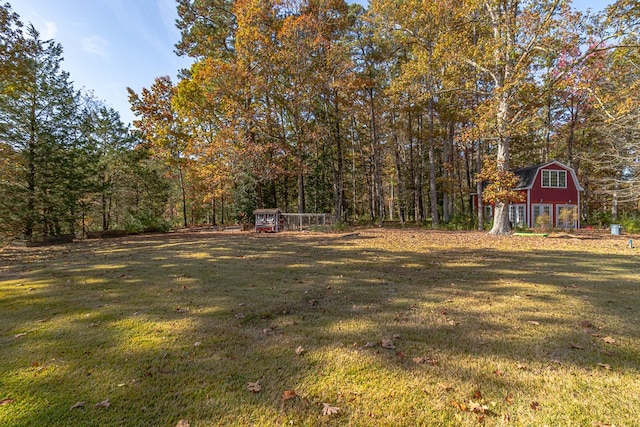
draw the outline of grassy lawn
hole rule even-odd
[[[317,234],[189,233],[82,242],[47,248],[5,247],[0,254],[0,426],[214,426],[221,425],[256,426],[478,426],[635,426],[640,418],[640,249],[628,249],[625,236],[490,237],[484,234],[406,230],[360,230],[357,235]]]

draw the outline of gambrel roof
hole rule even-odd
[[[519,181],[514,190],[524,190],[531,189],[540,170],[549,166],[555,164],[568,171],[571,175],[577,189],[582,192],[584,189],[580,185],[574,170],[571,168],[557,161],[551,161],[549,162],[513,170],[513,173],[521,179]]]

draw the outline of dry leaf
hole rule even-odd
[[[323,406],[322,413],[324,415],[330,415],[337,414],[340,410],[340,408],[339,407],[331,406],[330,404],[326,403],[323,402]]]
[[[15,335],[14,334],[14,339],[17,339],[23,337],[27,335],[26,333],[20,333]]]
[[[176,426],[177,427],[190,427],[190,423],[187,420],[183,419],[179,421],[178,422]]]
[[[396,347],[394,343],[393,339],[387,338],[383,338],[382,341],[381,346],[386,349],[395,349]]]
[[[476,390],[475,391],[473,397],[474,399],[478,400],[482,399],[482,394],[480,390],[478,389]]]
[[[536,411],[540,409],[540,404],[538,402],[534,401],[532,403],[531,401],[530,408],[535,411]]]
[[[503,376],[504,374],[504,372],[499,369],[496,369],[494,372],[495,375],[499,376]]]
[[[83,401],[79,401],[70,407],[70,411],[71,410],[78,408],[83,408],[85,404],[85,402]]]
[[[261,385],[258,383],[260,382],[249,382],[246,387],[247,389],[247,390],[257,393],[261,391]]]
[[[513,404],[514,400],[514,398],[512,394],[510,393],[505,397],[505,401],[510,404]]]
[[[522,370],[526,370],[529,368],[525,365],[521,364],[516,364],[517,369]]]
[[[376,345],[376,343],[374,342],[368,342],[362,347],[366,348],[371,347],[375,347]]]
[[[108,408],[110,407],[110,403],[109,399],[108,399],[101,402],[95,404],[94,407],[99,408],[103,407],[104,408]]]
[[[11,398],[6,398],[1,400],[0,401],[0,406],[4,406],[15,402],[15,399]]]
[[[602,338],[602,341],[609,344],[615,344],[615,339],[609,336]]]
[[[483,414],[489,409],[487,405],[484,405],[478,402],[470,401],[469,404],[469,411],[474,413]]]
[[[593,426],[598,427],[616,427],[615,425],[607,423],[595,422],[594,421]]]
[[[610,365],[608,364],[598,363],[597,366],[604,368],[606,370],[610,370]]]
[[[467,407],[464,403],[460,403],[456,401],[453,401],[452,404],[455,407],[460,410],[464,412],[466,412],[468,408]]]
[[[298,346],[295,351],[297,355],[302,355],[305,351],[305,350],[302,346]]]
[[[287,400],[295,398],[297,395],[294,390],[290,389],[289,390],[285,390],[282,395],[282,400]]]
[[[444,391],[449,391],[453,390],[453,387],[447,384],[443,383],[438,383],[437,385]]]
[[[540,324],[540,322],[536,321],[527,321],[527,323],[532,325],[539,326]]]

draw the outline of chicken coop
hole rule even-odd
[[[255,232],[271,232],[276,233],[282,230],[282,212],[278,209],[259,209],[254,211],[255,223]]]

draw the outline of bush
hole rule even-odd
[[[124,228],[128,233],[157,232],[168,232],[172,227],[171,223],[163,218],[152,215],[148,212],[142,212],[132,213],[127,216],[124,221]]]
[[[625,216],[619,221],[624,231],[628,233],[636,233],[640,232],[640,216]]]

